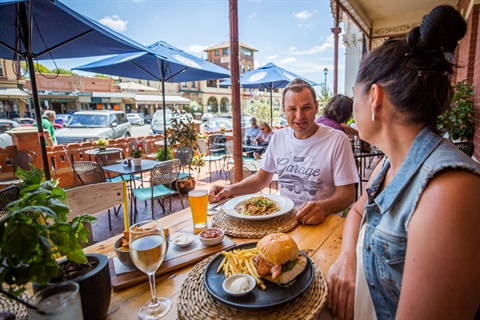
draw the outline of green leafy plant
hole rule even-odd
[[[85,222],[94,222],[96,218],[89,215],[83,215],[75,217],[72,222],[67,222],[69,208],[65,201],[67,196],[62,188],[57,187],[58,181],[53,180],[39,183],[27,184],[21,191],[21,197],[7,206],[9,213],[0,222],[0,281],[8,286],[9,292],[16,295],[21,294],[29,282],[36,282],[42,284],[47,283],[59,274],[60,268],[54,255],[61,253],[65,254],[68,260],[74,263],[83,264],[87,262],[80,243],[88,241],[87,236],[89,231],[83,226]],[[25,173],[21,173],[25,177]]]
[[[190,166],[189,170],[192,170],[194,167],[198,174],[199,173],[202,167],[206,165],[204,158],[203,160],[204,155],[202,154],[198,154],[200,155],[194,155],[190,164]]]
[[[198,133],[197,126],[194,122],[187,117],[184,111],[173,110],[173,115],[170,121],[170,126],[171,128],[167,131],[169,139],[170,145],[179,144],[182,146],[190,146],[195,148]]]
[[[156,154],[156,160],[159,161],[165,161],[164,151],[164,147],[160,147],[162,148],[159,148]],[[167,147],[167,160],[171,160],[175,158],[174,157],[172,151],[170,147]]]
[[[18,178],[22,181],[19,186],[21,190],[26,187],[30,185],[36,185],[41,183],[43,178],[43,170],[39,169],[32,165],[30,165],[30,171],[25,170],[20,167],[17,167],[15,174],[17,178]]]
[[[473,85],[469,84],[468,85],[465,80],[457,83],[454,87],[454,95],[451,106],[450,108],[438,117],[437,128],[441,133],[448,133],[450,139],[455,140],[472,140],[474,135],[475,128],[475,124],[473,94]]]
[[[135,158],[142,158],[143,151],[142,149],[142,145],[140,144],[138,144],[137,147],[132,148],[132,150],[130,152],[130,157]]]

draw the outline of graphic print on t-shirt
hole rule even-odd
[[[322,189],[322,182],[320,178],[321,174],[321,170],[316,162],[319,160],[308,154],[304,154],[304,151],[300,148],[293,150],[288,150],[283,157],[277,158],[277,172],[279,176],[279,186],[282,190],[282,193],[290,195],[288,197],[297,204],[314,200],[316,193]]]

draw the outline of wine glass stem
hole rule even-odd
[[[151,292],[151,302],[152,304],[156,304],[158,303],[157,299],[155,281],[155,275],[153,272],[152,274],[148,274],[149,281]]]

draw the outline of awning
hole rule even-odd
[[[17,88],[0,88],[0,97],[3,98],[25,98],[29,97],[29,95],[23,91]]]
[[[119,88],[123,91],[138,92],[143,92],[147,91],[152,92],[156,92],[159,90],[158,89],[143,85],[138,83],[132,82],[126,82],[124,83],[120,83],[118,84]]]
[[[150,102],[163,103],[163,99],[162,95],[151,95],[137,94],[134,99],[138,102]],[[166,95],[165,98],[165,102],[167,103],[180,104],[188,104],[190,103],[190,99],[178,96],[170,96]]]

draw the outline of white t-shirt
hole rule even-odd
[[[349,140],[343,132],[324,126],[319,126],[317,132],[309,138],[302,140],[295,138],[293,130],[289,127],[275,131],[267,149],[260,163],[260,167],[264,170],[271,173],[276,172],[279,177],[279,186],[280,194],[290,199],[295,203],[296,208],[305,202],[326,199],[332,196],[335,191],[335,186],[347,185],[359,182],[359,178]]]

